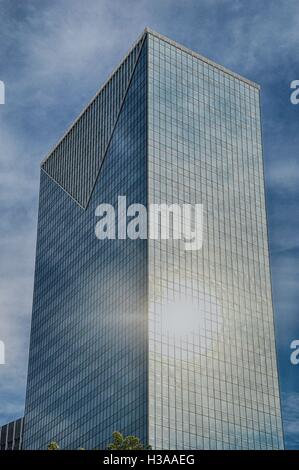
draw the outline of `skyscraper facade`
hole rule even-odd
[[[25,418],[24,449],[44,448],[52,440],[58,441],[62,448],[105,448],[114,430],[136,435],[157,449],[282,449],[283,441],[276,357],[265,205],[259,90],[256,84],[150,30],[146,29],[119,66],[42,164],[40,190],[35,279]],[[118,196],[126,196],[128,204],[203,204],[203,244],[201,249],[187,250],[182,240],[132,239],[122,237],[99,239],[95,236],[95,209],[101,202],[117,208]]]

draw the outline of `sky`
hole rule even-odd
[[[0,425],[23,415],[26,381],[34,271],[40,162],[96,92],[146,26],[261,84],[265,176],[273,292],[279,369],[286,448],[299,449],[299,365],[292,365],[290,359],[290,343],[299,338],[299,211],[298,207],[299,195],[299,105],[290,104],[290,82],[299,78],[299,10],[298,0],[270,0],[263,2],[255,0],[111,0],[0,0],[0,79],[6,84],[6,105],[0,105],[0,340],[4,341],[6,349],[6,365],[0,365]]]

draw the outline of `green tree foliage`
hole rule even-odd
[[[50,450],[60,450],[60,448],[57,442],[53,441],[49,443],[47,449]]]
[[[117,431],[112,434],[113,440],[107,447],[108,450],[149,450],[152,448],[149,446],[144,447],[142,443],[138,437],[130,435],[128,436],[123,436],[123,434]],[[58,443],[52,440],[48,445],[47,450],[60,450]],[[81,447],[77,450],[86,450]]]
[[[138,437],[130,435],[128,436],[123,436],[123,434],[117,431],[114,431],[112,437],[113,437],[113,441],[107,447],[108,450],[148,450],[152,448],[150,446],[144,447],[142,443]]]

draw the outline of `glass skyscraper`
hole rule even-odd
[[[31,449],[45,448],[53,439],[63,448],[105,448],[115,430],[136,435],[156,449],[283,449],[283,439],[276,357],[265,205],[259,88],[256,84],[150,30],[146,29],[119,66],[41,165],[41,176],[35,278],[23,448]],[[128,205],[138,203],[148,207],[153,204],[203,204],[203,245],[201,249],[186,251],[182,240],[112,239],[99,240],[95,235],[95,209],[101,202],[117,206],[119,196],[126,196]]]

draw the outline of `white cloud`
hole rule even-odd
[[[272,161],[268,168],[267,177],[267,181],[271,189],[278,191],[294,193],[299,193],[299,161],[289,158],[290,159],[284,158],[279,161]]]

